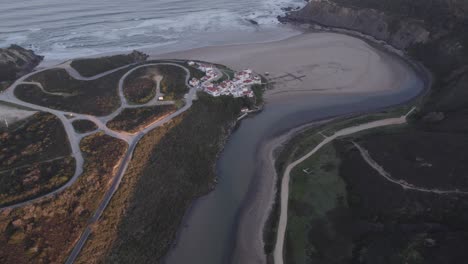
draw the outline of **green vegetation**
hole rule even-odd
[[[263,92],[264,94],[264,89],[263,85],[256,84],[251,87],[253,88],[251,88],[254,93],[256,101],[256,105],[262,105],[264,103]]]
[[[156,61],[150,61],[153,63],[170,63],[177,64],[186,68],[189,70],[191,78],[192,77],[196,77],[194,78],[200,79],[205,76],[205,73],[194,67],[188,65],[188,61],[186,60],[160,60]]]
[[[139,131],[141,127],[145,127],[154,122],[174,112],[177,108],[173,105],[159,105],[161,106],[156,106],[136,108],[127,108],[123,110],[120,114],[106,124],[112,130],[129,132],[131,133]]]
[[[338,232],[346,228],[347,212],[346,187],[338,172],[340,162],[332,145],[327,145],[318,153],[297,166],[291,173],[288,221],[287,235],[293,239],[287,241],[291,244],[286,247],[286,257],[287,263],[341,263],[350,259],[352,251],[352,240],[347,234]]]
[[[146,60],[148,56],[140,52],[135,51],[125,55],[117,55],[105,57],[84,59],[72,60],[71,66],[78,71],[81,75],[86,77],[90,77],[130,64],[142,62]]]
[[[360,116],[343,118],[335,120],[309,128],[301,132],[286,143],[281,149],[275,163],[277,173],[278,177],[276,185],[279,190],[282,178],[285,169],[287,165],[302,157],[314,148],[324,139],[324,135],[330,136],[335,132],[341,129],[352,126],[385,118],[398,117],[407,113],[412,105],[412,104],[386,110],[376,113]],[[280,211],[279,204],[279,195],[277,195],[270,215],[264,229],[264,235],[265,251],[269,257],[269,264],[271,261],[271,255],[273,252],[277,234],[276,234]],[[288,244],[284,246],[291,251],[293,245]]]
[[[70,149],[67,136],[63,126],[59,119],[52,114],[44,113],[37,113],[26,120],[19,126],[7,131],[0,131],[0,170],[8,170],[46,160],[53,159],[59,157],[65,157],[70,155]]]
[[[29,165],[3,171],[0,171],[0,205],[4,206],[28,200],[50,192],[62,186],[74,175],[75,169],[75,160],[71,157],[64,157],[47,161],[39,162],[35,162]]]
[[[186,85],[186,76],[187,74],[185,70],[179,67],[171,65],[156,65],[158,66],[150,65],[152,66],[143,67],[138,69],[133,72],[126,78],[124,88],[124,94],[129,101],[135,104],[143,104],[148,102],[156,96],[156,83],[155,78],[162,75],[162,79],[160,85],[161,92],[164,96],[164,100],[177,100],[182,99],[184,95],[188,92],[188,88]],[[153,63],[164,63],[164,61],[157,61]],[[189,66],[181,64],[185,67]]]
[[[1,92],[7,89],[12,83],[13,82],[7,81],[3,81],[5,82],[0,82],[0,92]]]
[[[466,259],[466,248],[461,247],[468,242],[467,217],[468,202],[465,196],[432,194],[408,190],[387,181],[366,162],[347,139],[334,141],[336,160],[340,161],[338,174],[345,183],[347,206],[329,212],[323,220],[314,223],[317,227],[302,225],[301,218],[289,225],[286,252],[289,263],[302,263],[304,255],[315,263],[342,263],[328,254],[330,248],[338,256],[348,257],[350,263],[463,263]],[[468,19],[466,15],[467,1],[454,0],[417,1],[405,0],[390,1],[356,0],[332,0],[337,3],[357,7],[374,8],[394,17],[397,22],[399,18],[420,19],[431,33],[431,39],[423,44],[414,45],[407,50],[412,57],[422,62],[433,73],[434,81],[431,91],[424,99],[419,101],[419,111],[413,115],[408,126],[378,129],[353,135],[352,139],[368,150],[374,160],[396,179],[405,181],[419,187],[447,190],[468,190],[468,182],[465,178],[468,161],[464,155],[468,150],[468,126],[466,121],[468,117],[468,68],[468,34],[465,29]],[[389,117],[385,114],[332,123],[324,133],[328,136],[338,129],[358,123]],[[302,151],[287,146],[278,160],[280,169],[292,160],[291,156],[306,152],[309,146]],[[302,212],[294,207],[314,209],[310,204],[304,207],[304,199],[290,200],[292,211]],[[335,186],[312,191],[309,195],[323,192],[323,189],[332,190]],[[299,230],[310,230],[305,241]],[[392,31],[397,31],[401,25],[396,22],[391,25]],[[299,184],[296,191],[292,190],[291,195],[296,196],[301,193]],[[401,108],[394,113],[403,112],[407,110]],[[323,154],[315,158],[322,158]]]
[[[3,211],[0,215],[0,248],[0,263],[64,263],[72,247],[86,225],[91,215],[97,207],[113,175],[114,167],[123,156],[126,146],[124,142],[102,134],[94,134],[83,139],[80,145],[85,155],[85,163],[84,172],[73,185],[54,197],[40,201],[28,206],[12,210]]]
[[[91,132],[97,129],[98,127],[95,123],[89,120],[81,119],[83,120],[76,120],[72,122],[72,124],[76,132],[81,133],[81,134]]]
[[[77,263],[88,263],[92,260],[99,262],[115,262],[158,263],[171,246],[184,214],[194,199],[206,193],[213,188],[215,176],[214,167],[217,157],[244,104],[243,100],[230,97],[212,97],[200,92],[199,100],[195,102],[190,110],[163,126],[154,130],[142,138],[137,147],[132,161],[119,189],[104,213],[98,229],[88,242]]]
[[[153,99],[156,95],[156,91],[157,85],[155,78],[159,74],[157,69],[152,68],[155,66],[150,66],[146,67],[143,67],[136,70],[126,77],[124,85],[123,90],[125,96],[130,103],[137,104],[143,104],[147,103]]]
[[[189,88],[186,85],[186,79],[187,73],[181,68],[174,66],[168,65],[158,66],[158,71],[163,77],[161,84],[161,92],[164,94],[165,100],[174,100],[181,99],[187,93]]]
[[[408,17],[422,20],[432,27],[448,26],[453,19],[457,17],[460,19],[466,18],[466,10],[468,10],[468,5],[462,0],[456,0],[452,1],[448,0],[434,0],[432,1],[420,0],[343,0],[334,0],[332,1],[347,6],[371,8],[384,11],[400,17]],[[464,8],[465,12],[461,9]]]
[[[99,116],[108,115],[117,109],[120,105],[120,99],[118,95],[118,82],[120,78],[130,68],[125,68],[96,80],[88,81],[82,81],[74,79],[64,69],[53,69],[44,71],[34,75],[27,80],[41,83],[43,87],[48,93],[44,93],[40,88],[34,85],[19,85],[15,91],[15,95],[21,100],[38,105],[55,109],[83,114],[89,114]]]

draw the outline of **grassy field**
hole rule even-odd
[[[158,72],[163,76],[163,80],[161,82],[161,91],[164,95],[164,100],[177,100],[182,98],[188,92],[188,88],[185,81],[187,73],[182,69],[178,67],[169,65],[163,66],[158,66]]]
[[[398,117],[407,112],[412,105],[407,106],[403,106],[368,115],[353,117],[337,119],[324,124],[317,124],[317,126],[312,127],[301,132],[288,141],[279,151],[275,163],[276,171],[279,176],[276,184],[279,189],[284,171],[288,164],[289,164],[300,158],[309,152],[319,143],[324,139],[324,135],[331,135],[338,130],[351,126],[353,126],[380,119],[394,117]],[[279,197],[277,194],[272,211],[265,226],[264,233],[265,252],[267,253],[269,263],[272,263],[272,253],[276,242],[277,228],[280,210],[279,206]],[[291,250],[291,245],[284,245]]]
[[[44,93],[40,88],[34,85],[19,85],[15,91],[15,95],[21,100],[38,105],[60,110],[84,114],[89,114],[99,116],[108,115],[117,109],[120,105],[120,99],[118,95],[118,82],[121,76],[131,68],[126,68],[105,76],[99,79],[90,81],[81,81],[73,79],[65,70],[59,69],[53,69],[38,73],[29,78],[28,81],[40,82],[46,91],[54,93],[61,93],[64,95],[50,94]]]
[[[139,131],[140,128],[148,125],[168,115],[176,110],[176,107],[173,105],[162,105],[158,106],[135,108],[127,108],[123,110],[120,114],[106,124],[112,130],[129,132],[131,133]]]
[[[81,134],[91,132],[97,129],[99,127],[93,122],[88,120],[82,119],[84,120],[74,120],[72,123],[73,126],[76,132],[81,133]]]
[[[150,67],[145,67],[137,69],[133,72],[127,77],[125,81],[123,90],[125,96],[130,103],[135,104],[143,104],[147,103],[155,97],[156,93],[156,82],[154,79],[157,74],[156,70],[151,71]]]
[[[8,170],[27,165],[44,160],[48,160],[59,157],[65,157],[70,155],[70,149],[67,136],[63,126],[59,119],[52,114],[44,113],[37,113],[24,121],[17,127],[10,130],[6,130],[0,131],[0,170]]]
[[[12,210],[3,211],[0,215],[0,230],[2,234],[0,238],[0,263],[64,263],[75,241],[79,236],[108,186],[109,181],[113,175],[114,167],[123,155],[126,147],[125,142],[100,134],[85,137],[80,145],[85,155],[85,166],[83,175],[69,188],[52,199],[47,199],[28,206]]]
[[[75,169],[75,160],[71,157],[65,157],[43,162],[36,162],[17,168],[4,171],[0,171],[0,206],[4,206],[13,204],[37,197],[50,192],[65,184],[74,175]]]
[[[88,242],[77,263],[87,263],[91,261],[112,263],[116,262],[159,263],[170,247],[180,226],[183,215],[194,199],[210,191],[214,186],[215,173],[214,168],[216,158],[243,106],[243,100],[229,97],[219,97],[215,98],[200,93],[199,100],[195,102],[191,109],[164,126],[154,130],[142,138],[135,151],[133,159],[119,189],[105,212],[92,237]]]
[[[339,167],[340,163],[333,145],[327,145],[315,155],[303,162],[294,169],[291,174],[288,220],[287,236],[292,238],[286,248],[286,255],[287,263],[301,264],[306,263],[343,263],[352,256],[352,240],[345,234],[338,232],[344,223],[347,209],[346,183],[339,177]]]
[[[105,57],[84,59],[78,59],[72,61],[71,66],[79,72],[83,76],[87,77],[91,77],[101,73],[121,67],[129,64],[141,62],[145,61],[147,57],[144,53],[134,52],[129,54],[123,55],[117,55]]]

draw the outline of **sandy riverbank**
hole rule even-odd
[[[409,67],[390,55],[379,51],[360,39],[346,35],[333,33],[307,33],[272,43],[233,45],[201,48],[154,56],[158,58],[197,59],[224,64],[236,69],[251,68],[260,73],[270,72],[269,79],[276,84],[274,90],[268,92],[266,96],[272,98],[284,95],[320,93],[357,93],[380,92],[398,89],[407,81]]]
[[[298,97],[305,98],[320,94],[339,95],[361,95],[394,93],[405,89],[414,84],[411,80],[414,76],[414,70],[403,60],[391,54],[381,51],[365,41],[348,35],[333,33],[307,33],[287,39],[269,43],[233,45],[201,48],[153,56],[152,59],[194,59],[223,64],[236,69],[250,68],[261,74],[269,72],[268,80],[275,83],[275,88],[266,93],[266,100],[271,103],[280,101],[284,104],[294,104]],[[233,256],[233,263],[266,263],[263,251],[263,227],[269,214],[275,193],[275,177],[273,152],[275,148],[288,140],[293,132],[266,143],[258,151],[262,158],[257,170],[257,176],[252,182],[254,193],[250,192],[248,202],[244,205],[237,224],[236,244]]]

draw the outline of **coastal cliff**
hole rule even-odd
[[[285,18],[281,18],[282,21],[291,21],[305,23],[310,23],[358,31],[384,41],[400,49],[404,49],[415,43],[426,43],[430,37],[430,32],[425,27],[422,21],[415,19],[402,19],[396,16],[388,15],[384,12],[368,8],[360,8],[348,6],[341,6],[336,3],[325,0],[311,0],[303,9],[289,13]]]
[[[43,57],[37,55],[31,50],[25,49],[17,45],[11,45],[9,48],[0,49],[0,87],[15,80],[16,79],[30,72],[42,61]]]

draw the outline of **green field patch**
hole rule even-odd
[[[81,119],[83,120],[74,120],[72,123],[73,126],[76,132],[81,134],[91,132],[97,129],[98,127],[95,123],[89,120]]]
[[[148,56],[140,52],[135,51],[129,54],[117,55],[97,58],[79,59],[72,61],[71,66],[78,71],[81,75],[86,77],[90,77],[127,65],[134,63],[142,62],[146,60]]]
[[[227,96],[215,97],[200,93],[199,98],[188,111],[150,132],[141,139],[121,185],[104,214],[98,232],[94,233],[93,239],[89,241],[77,263],[88,263],[92,260],[112,263],[116,261],[141,263],[160,262],[171,246],[184,215],[193,200],[210,191],[214,186],[215,173],[214,166],[218,155],[245,102],[242,98],[235,99]]]
[[[51,114],[41,112],[33,115],[12,129],[0,131],[0,170],[6,170],[21,166],[28,165],[43,160],[47,160],[59,157],[64,157],[70,155],[70,148],[65,130],[63,125],[57,117]]]
[[[327,261],[326,263],[336,263],[350,257],[352,245],[351,240],[337,231],[343,226],[336,214],[347,211],[346,188],[344,181],[339,176],[339,170],[340,161],[333,146],[327,144],[317,153],[294,168],[291,173],[288,220],[287,232],[290,238],[286,258],[293,259],[296,264]]]
[[[129,102],[133,104],[143,104],[147,103],[153,99],[156,95],[157,83],[155,79],[160,74],[155,66],[149,66],[137,69],[127,76],[125,80],[123,89],[124,95]]]
[[[106,124],[110,129],[118,131],[133,132],[137,132],[141,127],[145,127],[150,124],[176,111],[176,105],[159,105],[161,106],[156,106],[136,108],[127,108],[123,110],[120,114]]]
[[[48,161],[40,162],[36,162],[32,164],[4,171],[0,171],[0,205],[4,206],[28,200],[50,192],[65,184],[74,175],[76,163],[73,157],[64,157]]]
[[[63,69],[51,69],[35,74],[26,81],[37,82],[41,84],[45,92],[35,85],[19,85],[15,91],[15,95],[20,99],[26,102],[50,108],[59,110],[91,115],[102,116],[110,114],[118,108],[121,103],[118,94],[118,84],[119,80],[125,72],[130,69],[126,68],[105,76],[96,80],[86,81],[77,80],[72,77]]]
[[[161,84],[161,91],[164,95],[165,100],[173,100],[182,99],[184,95],[188,92],[189,88],[186,85],[186,79],[187,73],[182,68],[170,65],[164,65],[157,68],[159,72],[163,77]]]

